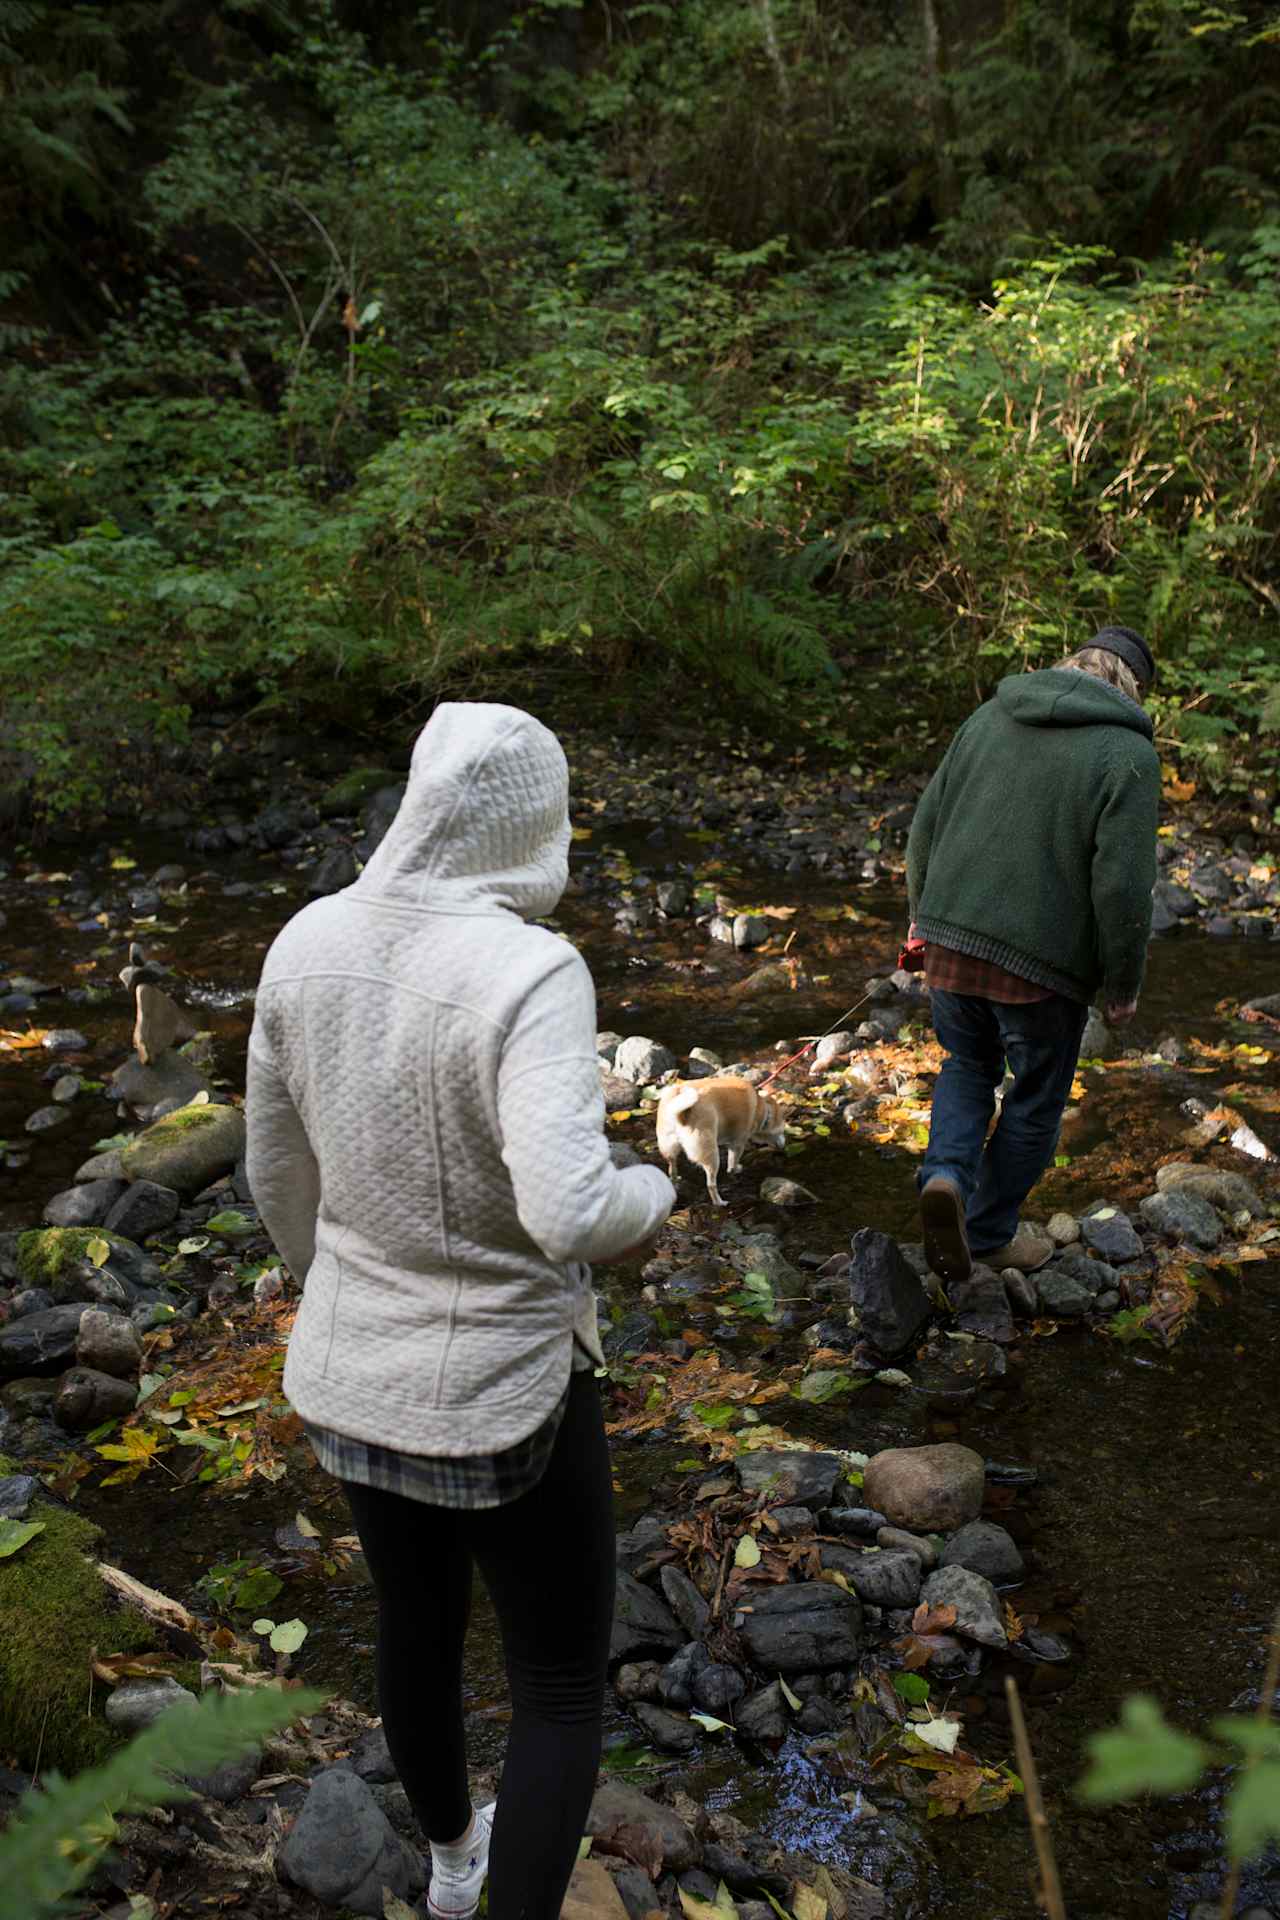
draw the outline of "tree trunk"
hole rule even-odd
[[[950,219],[958,211],[959,195],[955,156],[957,133],[954,101],[950,89],[950,62],[942,0],[920,0],[935,163],[935,205],[940,219]]]

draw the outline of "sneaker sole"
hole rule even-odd
[[[921,1194],[920,1209],[924,1235],[925,1258],[929,1268],[947,1284],[967,1280],[972,1274],[972,1259],[967,1241],[959,1194],[949,1182],[938,1180],[927,1184]]]

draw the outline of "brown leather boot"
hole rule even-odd
[[[1047,1264],[1057,1250],[1054,1243],[1041,1231],[1027,1224],[1020,1224],[1013,1240],[1004,1247],[978,1256],[982,1263],[998,1271],[1013,1268],[1024,1273],[1034,1273]]]
[[[953,1181],[941,1175],[934,1175],[925,1184],[919,1197],[926,1261],[931,1270],[947,1284],[963,1281],[972,1274],[972,1261],[965,1228],[964,1207],[960,1191]]]

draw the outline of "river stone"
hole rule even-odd
[[[250,1790],[257,1778],[261,1764],[261,1754],[256,1748],[245,1756],[225,1762],[209,1774],[186,1776],[185,1783],[190,1789],[221,1804],[231,1805],[243,1798]]]
[[[658,1080],[676,1067],[676,1058],[670,1050],[656,1041],[640,1036],[628,1036],[618,1047],[614,1062],[614,1071],[635,1085],[643,1086]]]
[[[887,1524],[886,1517],[874,1509],[866,1507],[830,1508],[821,1514],[822,1531],[826,1532],[874,1540],[879,1530]],[[779,1510],[774,1510],[772,1518],[777,1519]],[[811,1517],[806,1512],[806,1520]]]
[[[818,1196],[801,1184],[783,1176],[768,1176],[761,1184],[759,1197],[763,1203],[786,1209],[794,1209],[817,1203]]]
[[[425,1880],[421,1858],[394,1831],[367,1784],[347,1767],[333,1767],[318,1775],[276,1857],[280,1878],[305,1890],[326,1905],[381,1918],[384,1912],[384,1888],[406,1901],[422,1891]]]
[[[786,1540],[806,1535],[814,1529],[814,1515],[808,1508],[798,1506],[794,1507],[776,1507],[769,1510],[770,1531],[775,1538]]]
[[[384,1728],[380,1726],[372,1729],[361,1738],[352,1755],[351,1763],[355,1772],[369,1784],[389,1784],[398,1778],[397,1770],[391,1758]]]
[[[858,1327],[879,1352],[892,1356],[903,1352],[911,1346],[930,1315],[931,1305],[923,1283],[904,1258],[896,1242],[889,1235],[865,1227],[853,1235],[848,1280],[851,1303],[856,1312]]]
[[[931,1539],[886,1525],[879,1530],[875,1542],[883,1549],[890,1552],[899,1550],[913,1553],[919,1560],[925,1573],[932,1571],[938,1564],[938,1550]]]
[[[47,1105],[33,1112],[24,1123],[25,1129],[28,1133],[39,1134],[56,1130],[66,1124],[71,1117],[65,1105]]]
[[[610,1660],[626,1660],[638,1653],[681,1647],[685,1639],[684,1631],[664,1603],[630,1574],[619,1568],[610,1649]]]
[[[79,1325],[84,1309],[81,1303],[55,1306],[43,1311],[29,1314],[0,1328],[0,1380],[32,1375],[47,1376],[59,1373],[73,1361]]]
[[[308,896],[314,898],[329,896],[345,889],[354,883],[358,876],[359,868],[355,854],[348,846],[330,848],[307,873],[306,888]]]
[[[920,1597],[932,1608],[947,1605],[957,1608],[956,1632],[983,1645],[1004,1648],[1008,1643],[999,1601],[991,1582],[979,1574],[959,1565],[948,1565],[927,1576]]]
[[[967,1524],[952,1535],[943,1548],[940,1561],[943,1567],[960,1566],[980,1575],[995,1585],[1010,1585],[1020,1581],[1024,1573],[1024,1562],[1015,1542],[1004,1528],[993,1523],[979,1520]]]
[[[125,1185],[104,1223],[109,1229],[139,1243],[171,1226],[181,1209],[181,1197],[176,1191],[148,1180],[138,1180]]]
[[[947,1297],[954,1312],[956,1329],[986,1340],[1007,1344],[1014,1339],[1013,1312],[1003,1281],[996,1270],[981,1263],[975,1263],[969,1278],[948,1284]]]
[[[107,1695],[104,1711],[107,1724],[116,1730],[132,1734],[149,1726],[174,1707],[195,1704],[195,1695],[167,1675],[151,1679],[125,1680]]]
[[[820,1548],[821,1567],[841,1573],[864,1604],[887,1608],[914,1607],[924,1574],[922,1562],[913,1551],[877,1551],[861,1552],[835,1543]]]
[[[958,1410],[971,1403],[984,1387],[996,1384],[1007,1377],[1008,1363],[1003,1349],[995,1343],[977,1338],[945,1340],[937,1350],[928,1350],[913,1370],[913,1384],[931,1410],[945,1412]]]
[[[1109,1262],[1124,1262],[1138,1257],[1143,1252],[1142,1243],[1127,1215],[1121,1210],[1101,1201],[1086,1213],[1080,1222],[1082,1238],[1086,1246],[1099,1254]]]
[[[665,1527],[657,1515],[644,1515],[628,1530],[616,1537],[615,1546],[618,1567],[629,1574],[638,1574],[648,1569],[656,1555],[665,1551],[667,1546]]]
[[[1094,1296],[1072,1273],[1057,1267],[1048,1267],[1032,1277],[1038,1291],[1041,1308],[1046,1315],[1060,1319],[1074,1319],[1083,1317],[1090,1309]]]
[[[692,1753],[697,1745],[697,1734],[693,1725],[687,1718],[678,1715],[659,1705],[637,1701],[631,1707],[631,1712],[655,1746],[664,1751],[682,1754]]]
[[[596,1791],[588,1814],[584,1832],[593,1838],[596,1851],[628,1859],[647,1870],[656,1880],[664,1870],[677,1874],[691,1869],[698,1861],[698,1848],[691,1829],[669,1808],[659,1804],[635,1788],[612,1781]]]
[[[1117,1043],[1114,1034],[1099,1011],[1091,1006],[1084,1028],[1078,1056],[1083,1059],[1108,1059],[1117,1051]]]
[[[1049,1268],[1043,1269],[1032,1277],[1038,1281],[1048,1272],[1062,1273],[1071,1277],[1090,1294],[1095,1296],[1106,1289],[1118,1286],[1120,1275],[1103,1260],[1090,1258],[1079,1246],[1062,1250]]]
[[[691,1640],[675,1653],[660,1673],[658,1689],[659,1697],[666,1705],[687,1708],[692,1704],[695,1677],[707,1666],[711,1664],[711,1657],[703,1645]]]
[[[868,1501],[884,1513],[891,1523],[913,1530],[949,1532],[978,1516],[984,1493],[984,1464],[981,1454],[952,1442],[937,1445],[887,1449],[873,1456],[864,1473],[864,1493]]]
[[[113,1148],[94,1155],[77,1169],[74,1179],[77,1183],[101,1180],[124,1181],[124,1175],[120,1148]]]
[[[209,1082],[193,1062],[180,1053],[166,1052],[149,1064],[143,1064],[136,1056],[131,1056],[109,1078],[107,1091],[112,1100],[129,1107],[141,1118],[156,1118],[158,1110],[167,1112],[186,1107],[198,1094],[210,1092]]]
[[[660,1580],[665,1598],[677,1618],[691,1639],[699,1641],[704,1633],[709,1616],[709,1606],[688,1575],[681,1569],[672,1565],[662,1567]]]
[[[1013,1268],[1005,1268],[1000,1275],[1011,1309],[1015,1315],[1030,1317],[1039,1312],[1040,1304],[1035,1275]]]
[[[1210,1251],[1217,1247],[1223,1236],[1222,1224],[1210,1201],[1183,1187],[1149,1195],[1141,1201],[1139,1210],[1145,1222],[1159,1233],[1202,1250]]]
[[[762,1449],[738,1456],[734,1463],[741,1486],[749,1493],[766,1494],[780,1504],[806,1506],[816,1511],[828,1505],[845,1472],[844,1462],[835,1454],[796,1450],[776,1451]]]
[[[136,1013],[133,1042],[139,1060],[144,1067],[154,1066],[166,1052],[176,1044],[192,1038],[196,1031],[195,1022],[162,988],[152,983],[141,981],[134,986]]]
[[[834,1060],[850,1052],[856,1044],[855,1035],[850,1030],[843,1029],[823,1036],[816,1044],[813,1055],[814,1069],[823,1068]]]
[[[683,878],[675,878],[659,883],[655,891],[655,896],[658,907],[663,914],[669,917],[681,916],[688,912],[692,895],[688,884]]]
[[[122,1150],[122,1165],[130,1181],[143,1179],[190,1196],[232,1170],[244,1154],[246,1141],[245,1119],[241,1109],[223,1105],[186,1106],[154,1123]]]
[[[27,1284],[47,1286],[56,1304],[93,1301],[123,1306],[130,1305],[140,1290],[158,1285],[161,1277],[157,1265],[135,1243],[103,1226],[100,1230],[50,1227],[19,1235],[17,1256],[20,1276]],[[96,1264],[89,1249],[95,1240],[105,1241],[109,1250],[101,1265]]]
[[[740,1703],[735,1712],[735,1724],[739,1732],[753,1739],[767,1742],[783,1740],[788,1730],[788,1712],[780,1681],[775,1680]]]
[[[1174,1162],[1158,1168],[1156,1175],[1157,1187],[1161,1193],[1176,1191],[1190,1193],[1229,1213],[1247,1211],[1255,1218],[1265,1217],[1268,1210],[1254,1186],[1241,1174],[1182,1162]]]
[[[92,1227],[105,1222],[114,1204],[125,1191],[127,1183],[122,1179],[98,1179],[76,1185],[57,1194],[46,1204],[42,1217],[46,1225],[61,1227]]]
[[[22,1520],[27,1515],[30,1505],[40,1491],[40,1481],[30,1474],[14,1473],[0,1477],[0,1519]]]
[[[696,1706],[722,1719],[746,1692],[748,1684],[737,1668],[722,1662],[709,1661],[692,1676],[692,1693]]]
[[[733,944],[740,950],[752,950],[766,944],[774,931],[768,920],[762,916],[745,913],[741,913],[735,916],[733,924]]]
[[[1073,1216],[1064,1212],[1058,1212],[1051,1216],[1047,1226],[1048,1237],[1060,1248],[1076,1243],[1080,1238],[1080,1226]]]
[[[68,1432],[87,1432],[107,1421],[119,1419],[133,1411],[137,1398],[137,1383],[81,1365],[68,1369],[59,1381],[52,1407],[53,1418]]]
[[[76,1358],[79,1365],[122,1380],[136,1381],[140,1370],[143,1354],[141,1337],[131,1320],[99,1308],[89,1308],[82,1314],[76,1345]]]
[[[638,1089],[635,1083],[621,1075],[601,1065],[601,1087],[607,1113],[628,1112],[636,1106]]]
[[[660,1697],[660,1683],[663,1670],[655,1661],[625,1663],[616,1670],[613,1682],[614,1690],[618,1699],[626,1705],[636,1701],[657,1701]]]
[[[756,1665],[771,1673],[819,1672],[854,1665],[860,1653],[863,1627],[861,1604],[856,1597],[827,1582],[809,1581],[798,1584],[753,1590],[752,1612],[743,1616],[741,1636]]]

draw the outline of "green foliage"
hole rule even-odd
[[[114,1834],[114,1817],[191,1797],[179,1783],[183,1776],[200,1776],[231,1760],[299,1716],[316,1711],[324,1697],[316,1692],[281,1692],[264,1686],[227,1696],[209,1695],[188,1708],[172,1709],[104,1764],[70,1779],[45,1772],[40,1793],[29,1796],[0,1837],[0,1920],[43,1920],[86,1880]]]
[[[1274,1720],[1228,1716],[1215,1720],[1211,1729],[1216,1739],[1236,1752],[1233,1757],[1169,1724],[1151,1697],[1137,1694],[1124,1701],[1119,1728],[1090,1737],[1091,1766],[1077,1788],[1083,1799],[1099,1805],[1132,1800],[1142,1793],[1171,1794],[1187,1791],[1196,1786],[1207,1769],[1230,1757],[1243,1762],[1233,1776],[1226,1806],[1227,1848],[1233,1861],[1249,1858],[1280,1837],[1280,1726]]]

